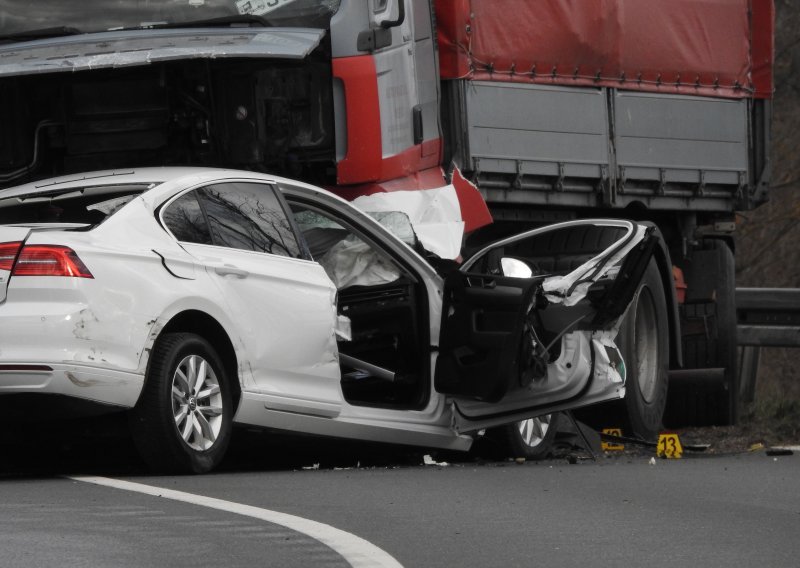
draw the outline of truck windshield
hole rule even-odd
[[[0,0],[0,39],[6,42],[111,30],[194,25],[200,27],[232,24],[328,28],[331,16],[338,10],[341,0],[83,0],[43,0],[36,2],[25,0]]]

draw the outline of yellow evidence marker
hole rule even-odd
[[[601,441],[601,449],[604,451],[624,451],[624,445],[620,443],[611,442],[605,441]],[[619,428],[606,428],[602,430],[602,433],[608,435],[622,437],[622,430]]]
[[[678,459],[682,457],[683,451],[681,443],[677,434],[673,433],[663,433],[659,435],[657,447],[657,456],[669,459]]]

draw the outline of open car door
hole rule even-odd
[[[618,323],[631,303],[660,237],[654,227],[627,221],[603,220],[580,220],[543,227],[496,242],[478,252],[446,279],[439,352],[435,372],[436,391],[452,396],[456,411],[456,426],[463,431],[618,398],[624,396],[624,362],[614,342]]]

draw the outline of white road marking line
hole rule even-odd
[[[401,564],[388,553],[369,542],[357,536],[323,523],[284,513],[209,497],[137,483],[103,477],[87,476],[68,476],[72,480],[174,500],[255,518],[285,527],[308,536],[324,544],[339,554],[355,568],[369,567],[402,568]]]

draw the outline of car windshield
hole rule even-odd
[[[37,2],[26,0],[0,0],[0,38],[11,39],[28,39],[130,28],[167,27],[194,23],[199,27],[206,25],[218,25],[260,23],[264,25],[327,28],[331,17],[338,9],[341,0],[80,0],[44,0]]]
[[[98,225],[112,215],[137,196],[154,186],[154,184],[121,184],[84,187],[72,187],[59,190],[19,195],[3,198],[0,193],[0,225],[65,224],[75,224],[91,227]]]

